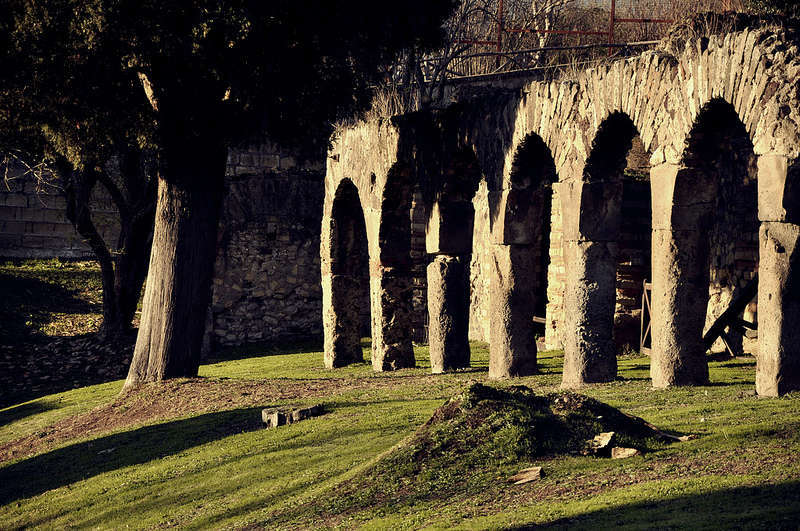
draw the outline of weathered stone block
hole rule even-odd
[[[321,403],[310,407],[292,409],[262,409],[262,420],[267,428],[273,428],[284,425],[291,424],[322,415],[324,412],[324,407]]]
[[[474,219],[474,208],[472,202],[460,201],[458,202],[438,202],[434,204],[427,223],[426,234],[426,249],[429,254],[436,254],[457,255],[470,253],[472,248],[473,225]]]
[[[758,171],[758,216],[760,221],[770,221],[796,223],[800,223],[800,167],[796,162],[791,168],[787,158],[780,155],[769,154],[759,156],[757,161]]]
[[[575,241],[616,241],[619,235],[620,219],[623,185],[621,181],[599,182],[570,181],[561,185],[560,190],[562,203],[563,229],[565,239]]]
[[[663,164],[651,169],[651,187],[652,225],[653,229],[696,230],[705,230],[710,219],[714,214],[714,204],[717,200],[718,186],[710,173],[672,164]]]

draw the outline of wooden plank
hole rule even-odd
[[[730,305],[714,323],[703,338],[704,345],[706,350],[710,349],[716,339],[722,335],[727,327],[739,320],[738,315],[743,312],[749,302],[757,295],[758,279],[757,273],[753,278],[739,293],[736,298],[732,300]]]
[[[735,357],[733,350],[730,345],[730,339],[728,335],[724,332],[725,331],[721,332],[719,337],[722,341],[724,345],[726,350],[731,357]]]
[[[758,328],[757,323],[753,323],[745,320],[743,319],[739,319],[738,321],[738,325],[744,328],[751,330],[757,330]]]
[[[651,316],[652,315],[649,294],[653,285],[644,281],[643,284],[644,288],[642,294],[642,310],[640,314],[640,352],[645,352],[646,349],[649,354],[650,348],[645,346],[646,345],[652,343],[651,330],[652,323]]]

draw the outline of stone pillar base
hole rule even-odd
[[[762,222],[760,230],[758,304],[758,351],[756,375],[756,391],[761,396],[778,396],[800,389],[800,272],[800,225],[777,222]]]
[[[470,353],[468,339],[469,305],[469,277],[470,255],[453,256],[440,254],[427,266],[429,326],[429,345],[432,373],[440,373],[448,370],[469,367],[470,362]]]
[[[371,298],[373,306],[372,366],[377,372],[416,367],[412,341],[412,280],[409,272],[403,268],[393,268],[381,266],[378,270],[378,276],[371,278]]]
[[[653,230],[652,250],[653,289],[652,294],[652,340],[651,371],[652,385],[657,388],[685,385],[703,385],[708,383],[708,366],[702,337],[708,305],[708,246],[705,234],[699,231]]]
[[[564,247],[567,266],[567,288],[565,296],[565,357],[562,382],[563,388],[576,388],[587,384],[614,381],[617,371],[616,353],[613,338],[613,324],[616,290],[616,258],[617,248],[615,242],[567,241]]]
[[[344,275],[336,275],[323,279],[323,286],[324,298],[323,303],[324,349],[324,363],[326,368],[336,368],[363,361],[363,353],[360,342],[360,302],[358,296],[364,281],[360,278]]]
[[[536,268],[536,249],[529,245],[493,245],[494,268],[492,272],[490,292],[491,315],[489,377],[493,379],[527,376],[537,373],[537,352],[533,319],[535,306],[534,291]]]

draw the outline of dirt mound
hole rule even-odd
[[[660,437],[660,433],[642,419],[630,416],[604,403],[576,393],[562,392],[541,396],[534,393],[530,388],[519,386],[501,389],[474,383],[463,393],[454,397],[436,411],[428,422],[419,429],[410,442],[388,458],[397,465],[419,463],[439,459],[444,456],[469,461],[490,459],[500,461],[520,460],[553,455],[586,453],[588,441],[603,432],[614,432],[617,445],[645,451]]]

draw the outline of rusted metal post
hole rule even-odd
[[[504,15],[504,4],[503,0],[499,0],[498,6],[497,21],[498,19],[497,28],[497,41],[496,50],[498,54],[502,52],[502,37],[504,29],[504,21],[503,23]],[[495,68],[499,69],[501,60],[499,54],[495,62]]]
[[[498,21],[497,44],[497,52],[502,52],[502,36],[504,29],[504,4],[503,0],[499,0],[498,9]]]
[[[609,25],[609,33],[608,31],[609,39],[609,44],[614,44],[615,38],[614,34],[615,18],[615,8],[616,2],[615,0],[611,0],[610,16]],[[613,52],[613,47],[609,47],[608,51],[608,55],[611,56]]]

